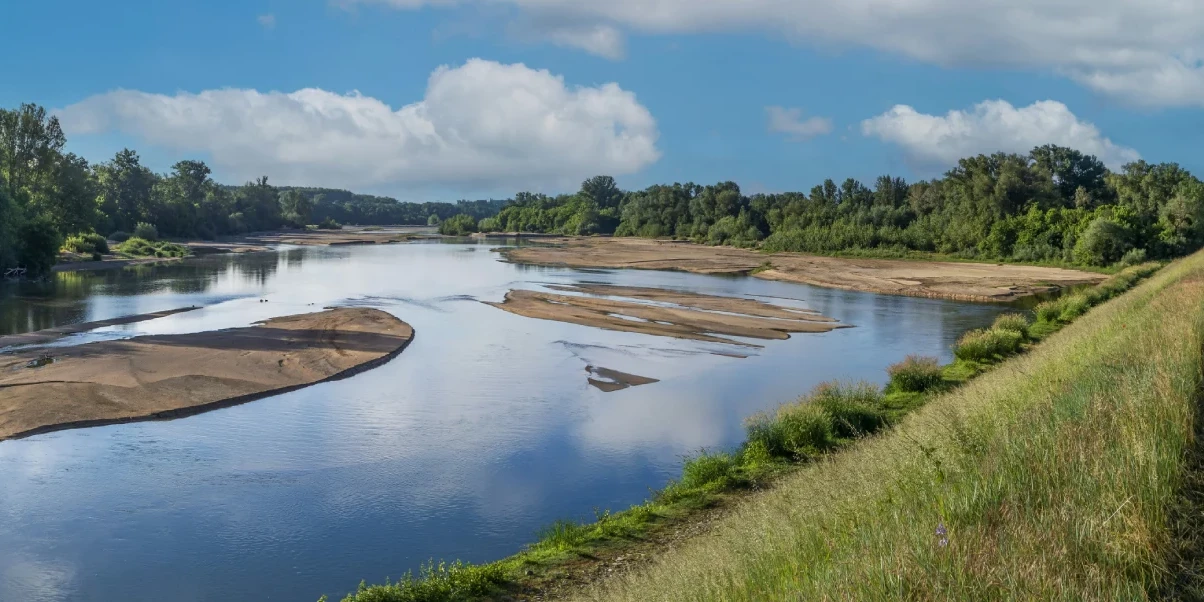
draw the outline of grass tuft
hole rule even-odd
[[[890,380],[887,389],[887,393],[923,393],[940,387],[944,382],[943,370],[937,358],[921,356],[909,355],[901,362],[891,365],[887,370]]]

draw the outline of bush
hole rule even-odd
[[[1028,330],[1030,322],[1027,316],[1017,313],[1006,313],[997,317],[991,328],[995,329],[1012,331],[1020,334],[1022,338],[1027,339],[1029,336]]]
[[[317,225],[318,229],[329,230],[338,230],[342,229],[342,225],[331,217],[327,217]]]
[[[824,383],[815,388],[809,397],[809,402],[823,409],[831,418],[832,431],[837,437],[850,438],[872,433],[885,426],[887,421],[883,404],[883,395],[878,387],[869,383]]]
[[[803,402],[784,406],[774,415],[762,414],[754,417],[750,422],[748,428],[748,446],[758,444],[763,446],[772,457],[796,459],[814,457],[831,448],[835,444],[832,416],[819,406]]]
[[[1091,299],[1085,294],[1073,294],[1062,299],[1061,306],[1062,310],[1058,318],[1061,322],[1070,322],[1087,312],[1092,305]]]
[[[902,361],[887,368],[890,379],[888,390],[892,392],[907,392],[916,393],[925,392],[939,387],[943,382],[943,376],[942,369],[937,358],[909,355]]]
[[[1062,311],[1062,303],[1058,300],[1052,300],[1043,302],[1036,306],[1035,311],[1038,321],[1049,322],[1053,322],[1057,321]]]
[[[71,236],[66,239],[63,244],[63,249],[71,252],[84,254],[101,253],[109,253],[109,247],[105,238],[95,233],[86,233]]]
[[[477,231],[477,222],[473,217],[467,214],[459,214],[446,220],[439,224],[438,232],[443,235],[456,236],[463,236]]]
[[[152,242],[135,236],[117,246],[116,250],[124,254],[137,257],[150,257],[169,258],[184,257],[188,255],[188,249],[184,246],[168,242]]]
[[[992,329],[977,329],[967,333],[960,338],[954,350],[955,355],[958,359],[983,363],[990,362],[1012,355],[1019,351],[1023,338],[1019,333],[1010,330]]]
[[[700,488],[709,487],[724,489],[732,484],[737,466],[737,459],[734,455],[726,453],[708,453],[704,451],[694,457],[687,458],[683,466],[683,472],[680,485],[686,488]]]
[[[16,257],[19,264],[27,269],[27,273],[32,276],[38,276],[48,273],[54,264],[62,241],[55,226],[49,219],[42,217],[36,217],[21,224],[17,231],[16,238]]]
[[[345,597],[342,602],[453,602],[476,599],[492,594],[505,580],[504,568],[499,564],[471,565],[457,561],[451,564],[441,563],[437,566],[432,563],[421,567],[417,578],[408,572],[398,583],[371,586],[361,583],[356,592]],[[327,602],[325,596],[318,602]]]
[[[1076,262],[1086,265],[1102,266],[1109,265],[1119,260],[1132,246],[1130,242],[1131,235],[1128,228],[1113,220],[1101,217],[1091,222],[1079,238],[1074,248],[1074,257]]]
[[[115,231],[108,236],[108,240],[114,242],[119,243],[124,242],[132,237],[128,232],[120,231]]]
[[[131,237],[143,239],[147,241],[157,241],[159,237],[157,229],[154,225],[144,222],[139,222],[136,226]]]
[[[1123,266],[1133,266],[1141,264],[1146,261],[1147,254],[1145,249],[1141,248],[1135,248],[1128,251],[1121,257],[1120,264]]]

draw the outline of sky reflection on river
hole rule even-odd
[[[0,444],[0,600],[140,601],[315,600],[324,592],[336,598],[359,582],[394,578],[432,557],[484,562],[513,552],[553,519],[591,517],[594,508],[625,508],[677,474],[681,456],[703,447],[732,446],[741,439],[743,418],[795,397],[820,381],[836,378],[884,380],[884,367],[913,352],[948,357],[948,347],[962,331],[989,323],[1003,307],[837,291],[776,282],[664,272],[574,270],[506,265],[484,245],[413,244],[372,247],[316,248],[206,259],[137,271],[63,275],[53,287],[0,287],[0,334],[191,305],[204,309],[67,339],[65,345],[111,337],[213,330],[334,305],[371,305],[395,314],[415,326],[416,341],[392,363],[352,378],[176,421],[129,424],[54,433]],[[500,301],[507,290],[586,281],[679,288],[704,293],[788,298],[857,327],[766,342],[745,360],[710,353],[746,349],[523,318],[477,302]],[[585,366],[592,364],[659,379],[657,383],[605,394],[587,385]]]

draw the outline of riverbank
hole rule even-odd
[[[942,368],[933,360],[911,359],[891,368],[891,383],[884,391],[867,384],[830,384],[749,424],[749,439],[738,451],[706,453],[686,461],[681,478],[629,511],[599,513],[596,523],[555,523],[521,554],[485,566],[441,565],[392,585],[367,588],[346,600],[539,600],[564,599],[765,600],[792,599],[803,590],[805,599],[996,598],[1001,584],[1018,589],[1014,599],[1049,599],[1048,581],[1025,582],[1032,572],[1055,580],[1060,573],[1083,579],[1080,599],[1114,599],[1119,589],[1093,591],[1090,572],[1100,570],[1077,549],[1086,533],[1088,554],[1125,553],[1126,545],[1147,546],[1107,567],[1109,580],[1148,579],[1139,586],[1157,587],[1173,550],[1165,518],[1178,498],[1183,456],[1200,378],[1204,290],[1204,255],[1199,254],[1165,269],[1147,284],[1120,296],[1150,275],[1156,266],[1133,267],[1086,291],[1038,306],[1035,324],[1019,314],[1001,316],[992,329],[967,333],[958,343],[955,363]],[[1029,537],[1022,547],[995,552],[1001,538]],[[1161,539],[1120,542],[1131,527]],[[1126,509],[1125,497],[1155,504]],[[1048,558],[1050,566],[1031,567],[1033,558]],[[1110,519],[1123,521],[1110,529],[1095,529]],[[1002,471],[996,458],[1017,462]],[[1044,499],[1056,499],[1052,508],[1039,507]],[[922,589],[931,579],[939,588]],[[1156,453],[1157,466],[1145,464]]]
[[[1101,282],[1107,275],[1061,268],[1004,264],[817,256],[793,253],[768,254],[732,247],[699,245],[687,242],[621,237],[563,237],[544,240],[541,244],[506,249],[501,252],[508,261],[534,265],[608,269],[627,268],[659,270],[678,270],[703,274],[751,275],[760,278],[856,291],[982,302],[1007,302],[1076,285]]]
[[[401,352],[414,337],[410,325],[383,311],[364,308],[339,308],[316,313],[276,318],[250,327],[179,335],[148,336],[67,347],[22,349],[0,355],[0,440],[59,430],[131,421],[181,417],[274,395],[331,379],[346,377],[384,363]]]

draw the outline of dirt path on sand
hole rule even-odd
[[[150,336],[50,349],[37,349],[0,355],[0,440],[56,430],[138,420],[172,418],[241,403],[352,374],[380,365],[400,353],[414,337],[411,326],[387,313],[367,308],[340,308],[317,313],[277,318],[250,327],[181,335]]]
[[[792,253],[767,254],[730,247],[713,247],[681,242],[632,238],[552,238],[546,244],[518,247],[502,251],[507,259],[516,263],[589,268],[628,268],[685,271],[704,274],[748,274],[757,269],[756,277],[834,288],[878,293],[975,301],[1007,301],[1072,285],[1100,282],[1105,275],[1060,268],[996,264],[827,257]]]

